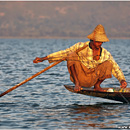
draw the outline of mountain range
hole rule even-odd
[[[6,1],[0,1],[0,37],[3,38],[86,38],[86,36],[92,32],[95,27],[99,24],[102,24],[104,27],[107,35],[111,38],[130,38],[130,2],[128,1],[10,1],[12,2]]]

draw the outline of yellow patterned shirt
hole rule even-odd
[[[112,73],[119,81],[120,83],[122,79],[123,80],[126,80],[122,71],[118,65],[115,61],[110,53],[106,49],[102,47],[102,50],[101,55],[99,60],[93,60],[93,52],[91,48],[89,46],[89,41],[87,42],[79,42],[69,48],[65,49],[67,50],[62,50],[51,54],[47,56],[48,58],[49,63],[50,63],[60,60],[64,57],[67,57],[68,55],[69,54],[76,51],[78,49],[84,46],[84,45],[88,45],[87,47],[79,52],[78,53],[79,58],[80,62],[88,68],[92,69],[93,68],[98,67],[96,66],[106,61],[110,61],[113,64]]]

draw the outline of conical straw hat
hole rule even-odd
[[[94,41],[104,42],[108,42],[109,40],[106,35],[104,27],[100,24],[98,25],[97,25],[93,32],[89,35],[86,37]]]

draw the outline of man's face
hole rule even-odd
[[[95,41],[93,43],[96,49],[99,49],[102,45],[103,42]]]

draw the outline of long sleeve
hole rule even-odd
[[[124,75],[121,69],[117,63],[115,61],[111,55],[110,54],[110,59],[113,65],[112,72],[113,76],[118,79],[119,82],[121,82],[121,80],[126,80]]]
[[[84,42],[81,42],[77,43],[69,48],[68,48],[64,50],[63,50],[50,54],[46,57],[48,57],[49,64],[50,63],[63,59],[62,58],[69,56],[67,55],[69,54],[84,46],[86,44],[88,44],[88,42],[82,43]]]

